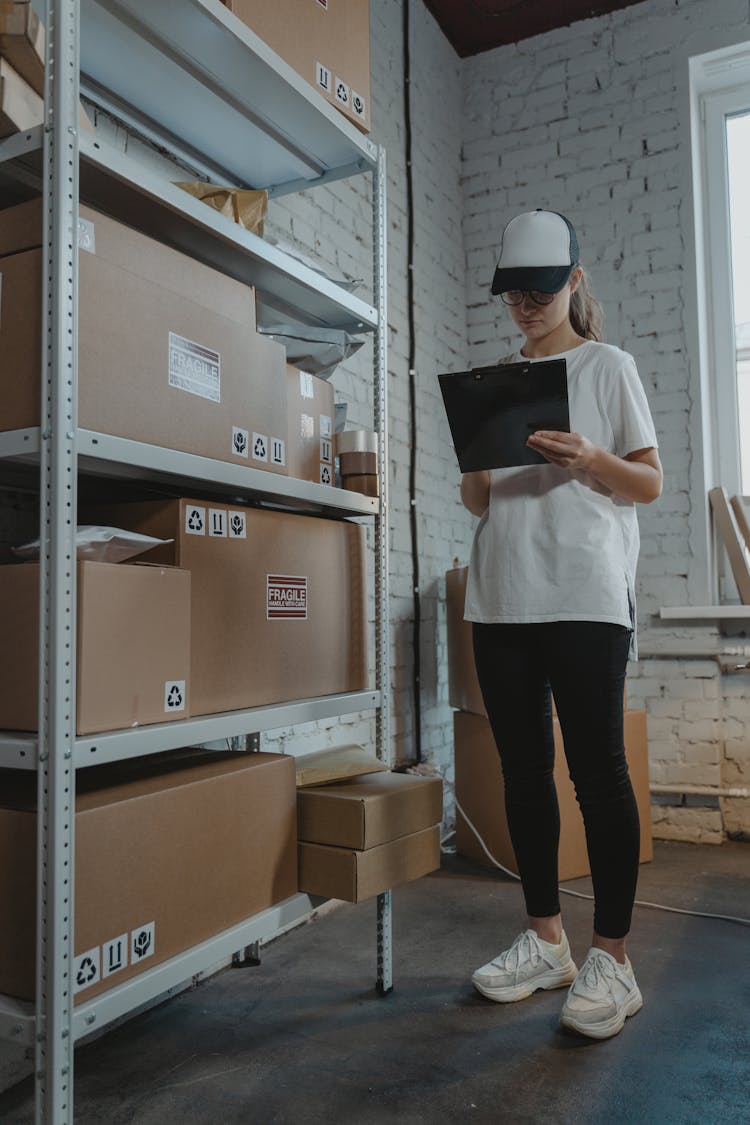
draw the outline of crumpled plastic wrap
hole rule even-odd
[[[92,525],[79,525],[76,532],[76,556],[78,560],[118,563],[141,554],[153,548],[174,541],[170,539],[161,539],[117,528]],[[12,549],[14,554],[23,561],[37,561],[40,556],[40,541],[37,537],[33,542]]]
[[[365,340],[352,336],[343,330],[323,327],[310,327],[293,323],[278,323],[258,326],[259,332],[272,338],[286,347],[287,362],[300,368],[305,371],[323,378],[328,378],[333,372],[338,364],[361,348]]]

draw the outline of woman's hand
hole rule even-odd
[[[605,450],[579,434],[554,431],[537,431],[526,440],[529,447],[538,451],[548,462],[570,470],[585,471],[620,498],[639,503],[650,503],[660,496],[663,483],[663,472],[657,449],[652,446],[630,452],[626,457],[620,457]]]
[[[541,454],[548,462],[571,470],[590,471],[598,448],[587,438],[577,433],[539,430],[529,436],[527,445]]]

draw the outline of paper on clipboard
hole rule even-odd
[[[565,358],[499,365],[451,374],[439,374],[440,386],[458,460],[462,473],[486,469],[549,464],[541,454],[526,445],[528,437],[538,429],[570,432],[567,380],[567,367]]]

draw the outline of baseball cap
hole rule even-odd
[[[538,209],[517,216],[508,223],[503,232],[500,255],[492,282],[491,293],[494,295],[511,290],[534,290],[551,293],[560,291],[568,280],[578,261],[579,251],[575,230],[564,216],[555,212]]]

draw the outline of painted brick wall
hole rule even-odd
[[[711,629],[658,631],[653,617],[661,605],[688,605],[691,499],[689,477],[700,419],[692,390],[696,364],[688,349],[686,296],[690,261],[687,235],[691,225],[689,122],[687,118],[687,57],[750,38],[748,0],[649,0],[629,8],[477,56],[464,64],[464,233],[467,261],[468,330],[471,364],[488,362],[510,348],[512,324],[487,292],[502,226],[514,213],[540,206],[566,212],[578,230],[583,259],[607,314],[607,338],[635,355],[655,420],[665,471],[664,494],[655,505],[640,508],[642,543],[638,589],[642,648],[674,638],[713,639]],[[744,701],[748,681],[721,676],[714,661],[645,659],[630,668],[630,705],[648,708],[652,781],[672,785],[748,785],[750,781],[750,711]],[[661,836],[719,841],[723,831],[750,831],[750,802],[732,798],[715,808],[662,806],[655,808],[656,831]]]

